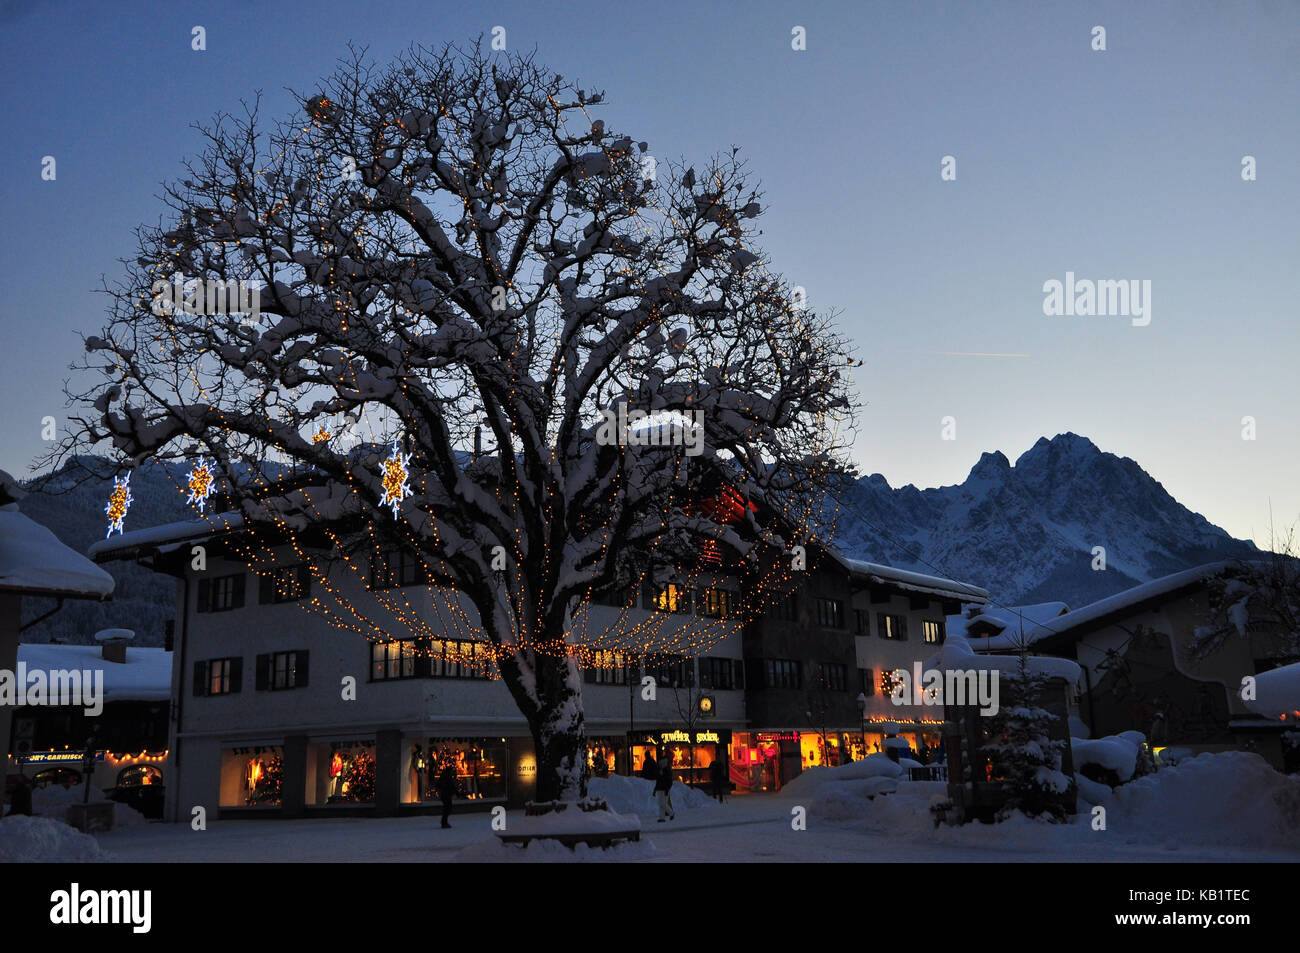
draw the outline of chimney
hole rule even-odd
[[[134,639],[134,631],[115,627],[98,631],[94,636],[95,641],[102,645],[102,658],[106,661],[122,664],[126,662],[127,643]]]

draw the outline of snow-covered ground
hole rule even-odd
[[[661,824],[645,794],[650,782],[618,778],[595,783],[598,791],[615,809],[639,815],[643,839],[606,851],[536,843],[525,849],[500,844],[493,834],[490,813],[454,815],[451,830],[439,829],[437,817],[380,819],[346,818],[279,821],[217,821],[196,832],[186,824],[143,823],[86,838],[47,818],[0,820],[0,859],[14,861],[37,855],[65,860],[312,862],[604,861],[689,862],[738,861],[1213,861],[1300,861],[1300,778],[1280,776],[1255,755],[1233,752],[1195,758],[1117,788],[1107,802],[1107,830],[1093,831],[1090,813],[1080,813],[1069,824],[1051,825],[1019,817],[997,826],[933,827],[928,805],[945,791],[942,783],[900,782],[893,793],[873,796],[886,778],[867,764],[809,771],[794,788],[777,795],[734,796],[721,806],[696,792],[679,789],[676,820]],[[524,819],[521,811],[507,813],[507,827]],[[806,816],[806,830],[795,829],[798,816]]]

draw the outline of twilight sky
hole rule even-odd
[[[1296,369],[1300,226],[1300,3],[959,3],[531,3],[369,2],[85,3],[0,1],[1,231],[0,467],[22,476],[41,449],[41,417],[66,413],[60,385],[80,347],[74,331],[97,332],[105,303],[91,290],[133,252],[132,227],[159,218],[158,182],[181,175],[180,159],[201,149],[191,125],[262,89],[266,116],[292,109],[285,87],[311,91],[352,39],[382,61],[412,42],[465,41],[504,25],[508,44],[608,97],[596,114],[662,156],[696,160],[738,144],[766,191],[763,239],[777,269],[807,290],[810,306],[834,309],[862,359],[857,463],[898,486],[960,483],[984,450],[1002,449],[1013,461],[1040,436],[1074,430],[1108,451],[1134,458],[1184,504],[1236,535],[1267,543],[1270,504],[1279,528],[1300,519],[1300,376]],[[1077,278],[1150,280],[1150,324],[1137,328],[1129,317],[1045,316],[1043,284]],[[206,27],[207,51],[189,48],[194,25]],[[956,157],[956,181],[939,178],[944,155]],[[1256,159],[1258,180],[1242,181],[1242,156]],[[806,28],[807,50],[790,49],[795,25]],[[40,178],[45,155],[57,160],[57,180]],[[1106,27],[1106,51],[1091,49],[1095,25]],[[956,418],[956,440],[940,439],[945,416]],[[1245,416],[1256,418],[1256,440],[1241,439]]]

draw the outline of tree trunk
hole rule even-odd
[[[538,655],[535,671],[539,709],[537,717],[529,719],[537,758],[536,800],[540,801],[561,800],[573,801],[585,797],[587,777],[585,724],[581,696],[581,674],[575,658]]]

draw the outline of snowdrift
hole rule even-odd
[[[81,787],[64,788],[59,785],[52,785],[34,789],[32,793],[33,814],[64,822],[68,807],[83,803],[84,792]],[[117,803],[114,809],[114,829],[134,827],[148,823],[148,819],[129,805]],[[102,803],[110,801],[102,792],[92,787],[90,795],[90,803]]]
[[[1280,775],[1261,756],[1243,751],[1200,755],[1111,789],[1078,776],[1082,794],[1090,783],[1105,793],[1107,831],[1091,831],[1091,813],[1083,802],[1069,823],[1051,824],[1017,814],[1000,823],[934,827],[930,804],[947,796],[943,782],[901,782],[890,796],[868,799],[867,781],[838,781],[834,776],[839,769],[810,771],[805,786],[815,794],[808,813],[823,820],[847,823],[857,830],[878,831],[936,842],[977,847],[1045,850],[1070,844],[1095,845],[1099,838],[1115,838],[1118,843],[1300,850],[1300,777]],[[1118,756],[1116,749],[1107,747],[1105,757]]]
[[[622,814],[658,814],[658,808],[654,795],[654,783],[644,778],[616,775],[605,778],[591,778],[588,783],[588,796],[604,799],[611,811]],[[670,795],[675,812],[719,807],[718,802],[700,790],[675,783],[671,790]]]
[[[1234,751],[1199,755],[1115,789],[1108,810],[1108,824],[1111,830],[1144,838],[1171,838],[1190,843],[1247,847],[1300,848],[1300,778],[1279,774],[1258,754]]]
[[[891,779],[897,781],[905,776],[904,765],[893,761],[884,752],[876,752],[862,760],[832,768],[817,766],[807,768],[782,788],[783,795],[802,797],[816,797],[823,787],[830,784],[871,779]]]
[[[102,861],[106,856],[92,836],[84,834],[61,822],[47,817],[10,816],[0,820],[0,862],[79,862]]]

